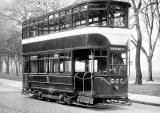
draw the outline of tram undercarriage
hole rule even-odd
[[[131,105],[131,101],[126,97],[118,97],[114,98],[116,97],[105,98],[91,97],[90,93],[85,92],[81,93],[83,92],[73,93],[58,93],[58,92],[53,94],[52,92],[52,94],[47,92],[43,92],[43,94],[41,91],[35,90],[33,91],[27,90],[23,91],[22,90],[22,94],[27,95],[29,95],[36,99],[44,100],[47,101],[56,102],[60,104],[75,105],[87,107],[95,107],[99,108],[104,107],[109,105],[113,106],[130,105]]]

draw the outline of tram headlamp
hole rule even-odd
[[[118,91],[119,90],[119,86],[115,85],[113,87],[114,90]]]

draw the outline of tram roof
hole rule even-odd
[[[79,48],[102,47],[107,47],[111,45],[117,45],[126,46],[130,37],[130,34],[128,29],[116,28],[111,28],[101,27],[103,28],[95,27],[83,27],[85,28],[76,29],[68,31],[55,33],[47,35],[40,36],[32,38],[22,40],[23,48],[23,53],[32,52],[42,51],[51,50],[61,49],[65,49],[72,48],[70,49]]]

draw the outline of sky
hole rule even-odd
[[[8,6],[12,5],[13,1],[16,1],[14,0],[0,0],[0,8],[10,7]]]

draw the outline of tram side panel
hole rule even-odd
[[[49,76],[45,75],[41,76],[35,75],[24,74],[23,77],[23,91],[27,93],[27,90],[28,91],[36,91],[47,92],[51,93],[58,92],[73,92],[73,84],[72,77],[66,76],[53,76],[55,75]],[[32,93],[33,92],[28,92],[28,93]]]
[[[129,97],[127,96],[128,90],[128,80],[126,76],[95,76],[93,80],[93,91],[95,96],[96,94],[96,97],[101,98],[112,98]]]

